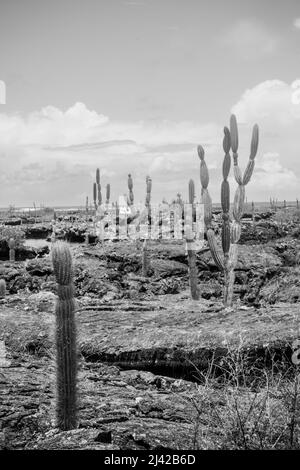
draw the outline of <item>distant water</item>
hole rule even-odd
[[[66,212],[79,211],[84,211],[85,213],[86,207],[84,206],[47,206],[48,210],[50,208],[56,211]],[[270,201],[254,201],[254,205],[256,209],[270,209]],[[15,207],[14,210],[16,212],[30,212],[33,216],[35,212],[34,207]],[[297,205],[295,200],[291,201],[286,201],[286,205],[289,207],[294,207]],[[245,204],[244,208],[246,210],[252,206],[252,201],[249,199]],[[278,200],[277,203],[277,207],[284,207],[284,201]],[[221,208],[221,202],[212,203],[214,208]],[[46,208],[41,206],[41,208],[37,206],[36,209],[37,215],[42,209],[42,211]],[[0,207],[0,211],[7,211],[10,209],[7,207]],[[94,210],[94,206],[90,206],[88,210]],[[153,204],[157,204],[157,202],[153,202]]]
[[[40,248],[46,245],[50,246],[51,244],[51,242],[49,242],[45,239],[37,239],[29,238],[24,240],[24,245],[29,247],[36,248]]]

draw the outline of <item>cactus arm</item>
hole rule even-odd
[[[218,252],[216,240],[214,232],[212,228],[212,201],[208,191],[209,176],[207,166],[205,160],[205,154],[204,150],[202,146],[198,146],[197,151],[201,162],[200,165],[200,180],[202,188],[202,201],[204,205],[204,223],[205,223],[207,239],[210,250],[215,263],[220,270],[224,271],[224,262],[219,252]],[[223,173],[225,170],[225,176],[228,169],[228,162],[227,167],[223,169]]]
[[[224,269],[224,261],[221,256],[220,254],[217,246],[215,234],[213,229],[208,229],[207,232],[207,239],[210,250],[215,263],[222,272]]]

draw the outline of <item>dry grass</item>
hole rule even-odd
[[[291,363],[291,369],[284,371],[278,371],[277,363],[272,364],[270,369],[261,371],[258,380],[253,367],[250,374],[241,350],[231,350],[221,366],[224,375],[217,377],[216,370],[220,368],[220,364],[216,365],[212,359],[209,369],[204,373],[198,370],[198,375],[203,385],[199,386],[199,400],[193,400],[193,404],[197,412],[195,427],[194,443],[195,449],[203,449],[203,443],[211,442],[210,434],[216,433],[218,428],[219,439],[217,448],[241,450],[292,449],[300,449],[300,380],[299,369]],[[200,425],[204,420],[206,424],[204,433]],[[252,376],[252,382],[248,381]]]

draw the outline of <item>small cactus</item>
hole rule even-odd
[[[86,198],[86,204],[85,208],[86,214],[86,222],[88,221],[89,207],[89,200],[87,195]]]
[[[106,186],[106,203],[108,206],[110,199],[110,186],[109,182]]]
[[[0,298],[3,299],[5,297],[6,293],[6,283],[4,279],[1,279],[0,282]]]
[[[96,173],[96,182],[97,186],[98,202],[98,206],[101,206],[102,202],[101,188],[100,179],[100,172],[99,168],[97,168]]]
[[[93,186],[93,198],[95,209],[96,211],[98,206],[97,203],[97,185],[94,181]]]
[[[128,188],[129,192],[128,203],[131,207],[132,206],[134,202],[133,186],[133,182],[131,174],[128,174]]]
[[[8,243],[9,249],[9,258],[10,262],[14,262],[15,260],[15,252],[16,244],[14,239],[12,238],[10,238]]]
[[[77,422],[77,393],[76,388],[77,366],[76,335],[76,328],[74,312],[75,308],[73,278],[73,270],[71,253],[67,244],[60,242],[56,242],[52,249],[52,260],[54,272],[58,286],[58,298],[55,311],[56,317],[56,352],[57,374],[57,405],[56,409],[57,425],[61,430],[68,430],[76,428]]]
[[[55,227],[53,227],[51,235],[51,243],[55,243],[56,239]]]
[[[186,249],[188,257],[189,274],[189,278],[190,286],[191,296],[193,300],[199,300],[200,294],[198,286],[198,272],[196,264],[196,253],[194,243],[195,245],[195,234],[190,226],[185,226]]]
[[[195,196],[195,188],[194,181],[191,179],[190,178],[189,185],[189,202],[190,204],[194,204]]]

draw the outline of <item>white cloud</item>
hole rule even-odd
[[[293,171],[284,167],[283,166],[280,161],[280,155],[275,153],[266,153],[256,163],[256,170],[253,179],[253,184],[256,186],[260,186],[272,193],[280,193],[284,194],[287,189],[296,191],[299,186],[300,181]]]
[[[293,22],[293,24],[296,29],[300,29],[300,18],[295,18]]]
[[[295,80],[291,85],[279,80],[268,80],[245,92],[239,101],[232,107],[232,112],[236,114],[240,126],[242,147],[242,154],[249,151],[251,127],[254,123],[258,123],[260,128],[260,141],[258,155],[256,159],[256,168],[249,186],[249,191],[257,198],[268,192],[281,199],[294,199],[300,195],[300,163],[299,159],[300,151],[300,105],[293,98],[300,89],[300,80]]]
[[[154,198],[160,199],[165,181],[169,181],[172,187],[174,177],[180,180],[184,186],[181,190],[187,189],[188,181],[199,167],[199,161],[196,150],[197,144],[202,143],[207,147],[207,155],[211,156],[216,147],[214,142],[220,142],[221,129],[214,124],[201,125],[195,122],[172,122],[168,121],[154,122],[123,122],[111,121],[108,117],[87,109],[83,103],[77,103],[65,112],[50,105],[27,116],[0,114],[0,133],[2,137],[0,143],[0,166],[3,172],[0,190],[1,203],[4,204],[31,201],[33,196],[27,187],[35,182],[36,190],[48,205],[59,192],[57,186],[64,186],[68,182],[64,197],[66,203],[82,204],[79,198],[86,187],[86,194],[91,193],[93,179],[91,175],[100,166],[104,186],[109,181],[112,187],[112,194],[127,191],[127,173],[132,173],[134,180],[135,195],[140,199],[144,198],[145,186],[145,177],[149,172],[153,176]],[[18,191],[12,192],[13,185],[17,185]],[[179,189],[174,186],[174,194]]]
[[[300,90],[300,81],[296,80],[291,85],[279,80],[268,80],[245,92],[238,103],[231,110],[237,114],[242,122],[259,120],[268,126],[270,123],[282,126],[288,126],[294,123],[300,119],[300,106],[295,103],[293,99]]]
[[[107,116],[88,110],[84,104],[78,103],[65,111],[49,106],[26,116],[0,114],[0,205],[15,204],[31,204],[34,199],[49,204],[85,204],[81,194],[91,195],[95,169],[100,168],[103,188],[110,181],[113,198],[127,191],[127,175],[129,171],[133,176],[136,201],[144,199],[146,174],[151,174],[153,181],[153,200],[159,201],[164,195],[170,200],[178,191],[187,197],[189,179],[194,178],[198,195],[200,194],[199,161],[196,150],[198,143],[204,146],[210,174],[209,188],[214,202],[219,200],[223,152],[222,148],[223,128],[222,123],[172,122],[168,121],[146,122],[111,121]],[[283,199],[294,199],[300,196],[300,130],[300,101],[292,99],[300,92],[300,79],[290,84],[277,80],[268,80],[246,91],[232,108],[238,119],[240,136],[240,167],[245,168],[248,160],[252,125],[257,122],[260,128],[260,141],[254,174],[247,188],[248,200],[268,200],[270,195]],[[236,183],[232,183],[232,197]]]
[[[264,25],[256,20],[247,19],[240,20],[227,30],[220,39],[223,45],[230,48],[240,57],[246,60],[251,60],[271,55],[276,52],[280,43],[279,37]]]

